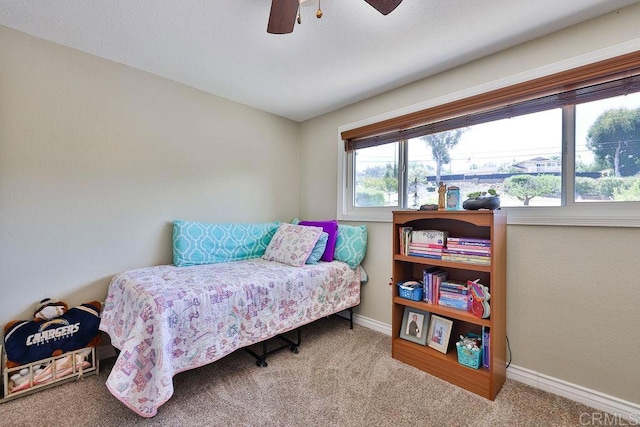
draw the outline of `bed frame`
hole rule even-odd
[[[299,351],[298,348],[301,344],[301,326],[295,329],[297,337],[295,342],[283,334],[280,334],[269,340],[262,341],[259,345],[261,345],[262,352],[259,354],[255,352],[250,348],[246,346],[245,351],[255,358],[257,366],[262,367],[267,367],[266,357],[269,355],[287,348],[296,355]],[[334,316],[347,321],[350,323],[350,329],[353,329],[353,307],[349,307],[347,310],[349,313],[349,317],[344,317],[334,313]],[[271,341],[277,339],[284,343],[277,347],[268,349],[268,341]]]

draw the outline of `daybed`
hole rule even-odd
[[[360,302],[361,262],[366,246],[366,227],[340,226],[334,221],[314,226],[279,223],[257,224],[208,224],[174,221],[174,264],[137,269],[117,274],[110,283],[101,322],[100,329],[108,334],[119,354],[106,383],[111,393],[135,412],[145,417],[155,416],[158,408],[173,395],[172,377],[177,373],[213,362],[238,349],[263,341],[321,318],[353,307]],[[323,242],[333,240],[335,248]]]

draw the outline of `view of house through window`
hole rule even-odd
[[[493,189],[500,195],[502,207],[529,206],[562,206],[563,137],[563,117],[575,117],[575,129],[569,119],[565,124],[571,131],[567,133],[567,148],[575,151],[575,165],[564,165],[574,182],[575,192],[574,200],[578,202],[613,201],[640,201],[640,92],[627,95],[508,118],[422,136],[403,141],[356,150],[354,159],[355,207],[399,207],[416,208],[424,204],[438,204],[438,182],[459,187],[462,200],[466,199],[468,194]],[[563,108],[570,114],[563,115]],[[401,159],[400,153],[407,153]]]

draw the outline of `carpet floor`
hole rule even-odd
[[[356,325],[351,331],[345,321],[332,317],[319,320],[302,328],[302,342],[298,355],[286,350],[268,356],[266,369],[256,366],[255,360],[244,351],[238,351],[214,363],[174,376],[174,396],[161,407],[154,418],[141,418],[110,395],[105,385],[113,360],[103,361],[99,374],[68,383],[0,404],[0,426],[11,426],[297,426],[579,426],[598,410],[508,379],[494,402],[485,399],[391,358],[390,336]]]

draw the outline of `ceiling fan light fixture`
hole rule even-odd
[[[296,22],[301,25],[301,8],[305,2],[310,0],[272,0],[270,13],[267,28],[267,32],[273,34],[287,34],[292,32]],[[403,0],[364,0],[370,5],[383,15],[387,15],[397,7]],[[322,18],[323,14],[321,7],[321,0],[318,0],[318,7],[316,13],[318,19]]]

